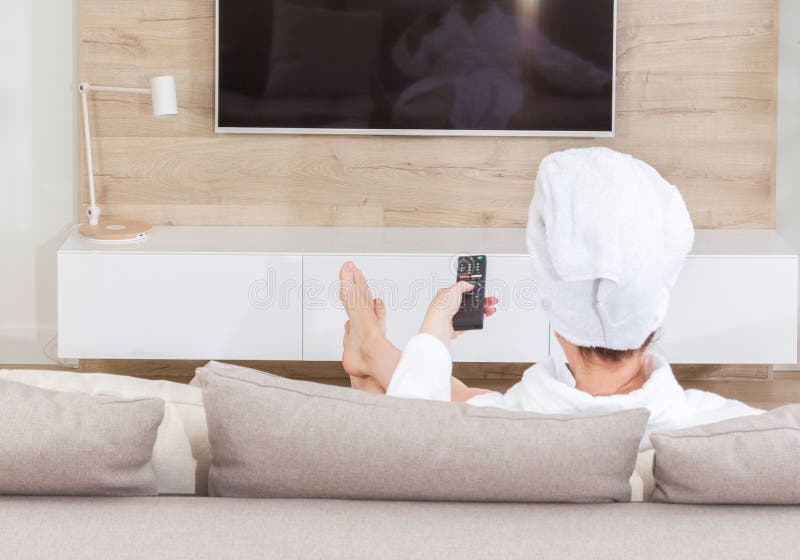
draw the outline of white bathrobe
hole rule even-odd
[[[412,54],[409,50],[405,33],[393,49],[393,58],[396,65],[407,76],[419,79],[402,92],[397,102],[397,107],[402,107],[416,97],[448,85],[455,86],[455,96],[449,122],[454,128],[475,129],[501,129],[507,127],[510,120],[523,106],[526,92],[522,82],[525,61],[568,94],[586,95],[598,92],[610,82],[611,74],[571,52],[556,45],[535,27],[527,31],[520,29],[521,23],[515,15],[504,11],[493,1],[487,9],[472,22],[467,20],[458,4],[453,5],[443,16],[441,24],[422,38],[420,48]]]
[[[651,413],[647,429],[640,446],[640,452],[651,448],[648,434],[715,422],[735,417],[759,414],[763,412],[738,401],[727,399],[716,394],[697,390],[685,390],[678,384],[666,359],[656,353],[649,353],[644,357],[647,380],[642,388],[626,394],[607,396],[593,396],[575,388],[575,379],[564,364],[558,364],[551,358],[530,367],[520,381],[503,394],[496,392],[476,396],[467,402],[472,405],[548,414],[588,413],[639,408],[648,408]],[[452,360],[448,349],[439,339],[427,334],[418,334],[410,340],[394,373],[387,391],[389,396],[451,401]]]

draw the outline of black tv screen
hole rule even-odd
[[[216,124],[218,132],[343,133],[390,134],[610,136],[614,129],[616,0],[217,0],[217,69]]]

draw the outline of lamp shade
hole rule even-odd
[[[153,112],[154,116],[159,117],[177,114],[178,110],[177,98],[175,80],[174,76],[168,75],[166,76],[159,76],[151,78],[150,83],[151,88]]]

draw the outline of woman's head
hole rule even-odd
[[[556,337],[563,350],[575,381],[575,388],[595,396],[604,396],[622,394],[638,389],[645,383],[649,374],[645,354],[656,333],[651,333],[640,348],[628,350],[618,350],[596,347],[576,346],[555,332]]]
[[[553,329],[567,342],[579,349],[587,359],[622,360],[645,347],[666,316],[670,291],[692,246],[694,231],[688,212],[679,191],[648,165],[632,156],[604,148],[587,148],[554,153],[542,160],[536,180],[536,189],[530,209],[527,237],[534,277],[540,284],[543,304]]]

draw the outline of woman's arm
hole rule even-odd
[[[445,344],[463,333],[453,330],[452,321],[460,306],[463,294],[473,290],[474,286],[466,282],[460,282],[448,288],[439,291],[429,307],[422,325],[420,332],[430,334],[438,338]],[[455,402],[465,402],[476,396],[493,392],[485,389],[467,387],[464,383],[455,377],[451,377],[451,400]],[[484,313],[486,318],[492,316],[496,311],[497,297],[486,297],[485,302]]]
[[[475,388],[468,388],[463,382],[452,376],[451,389],[451,401],[456,402],[466,402],[477,396],[492,393],[493,391],[487,389]]]
[[[460,334],[452,329],[452,319],[459,307],[462,295],[474,288],[469,283],[461,283],[439,291],[429,307],[419,333],[408,342],[392,374],[386,390],[387,394],[391,396],[462,402],[487,391],[469,388],[463,383],[452,376],[452,362],[447,346],[448,342]],[[498,298],[486,297],[484,313],[487,317],[494,314]]]

